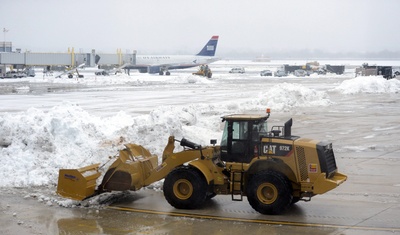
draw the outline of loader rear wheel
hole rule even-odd
[[[183,166],[171,171],[165,179],[163,187],[164,195],[169,204],[176,208],[181,209],[193,209],[198,208],[203,205],[207,197],[207,183],[203,175],[196,169],[192,167],[187,166]]]
[[[280,214],[284,211],[291,205],[292,199],[292,189],[290,183],[284,175],[275,171],[261,171],[253,176],[250,180],[247,189],[247,194],[248,200],[251,206],[257,211],[263,214]]]

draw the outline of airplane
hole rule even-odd
[[[216,50],[219,36],[212,36],[211,38],[198,54],[194,55],[142,55],[140,56],[136,55],[136,64],[130,64],[123,67],[128,70],[128,75],[130,69],[137,69],[141,73],[148,73],[153,74],[157,73],[160,75],[170,75],[169,70],[178,69],[182,69],[194,67],[199,66],[203,64],[208,64],[216,61],[220,59],[214,58]]]

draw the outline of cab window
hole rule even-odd
[[[247,140],[248,134],[248,123],[246,122],[233,122],[233,126],[232,139],[235,140]]]

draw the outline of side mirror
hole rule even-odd
[[[210,144],[215,145],[217,142],[217,140],[215,139],[211,139],[210,142]]]

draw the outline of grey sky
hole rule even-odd
[[[143,1],[129,0],[1,0],[0,27],[10,30],[6,33],[6,41],[12,41],[14,47],[37,52],[65,52],[70,47],[88,52],[93,48],[102,52],[114,52],[119,48],[123,50],[137,50],[139,54],[156,54],[197,53],[212,35],[220,35],[217,55],[234,53],[253,52],[257,54],[265,54],[298,50],[319,50],[333,53],[395,51],[400,51],[400,1],[396,0],[251,0],[247,1],[225,0],[149,0]],[[0,41],[4,40],[3,33]]]

